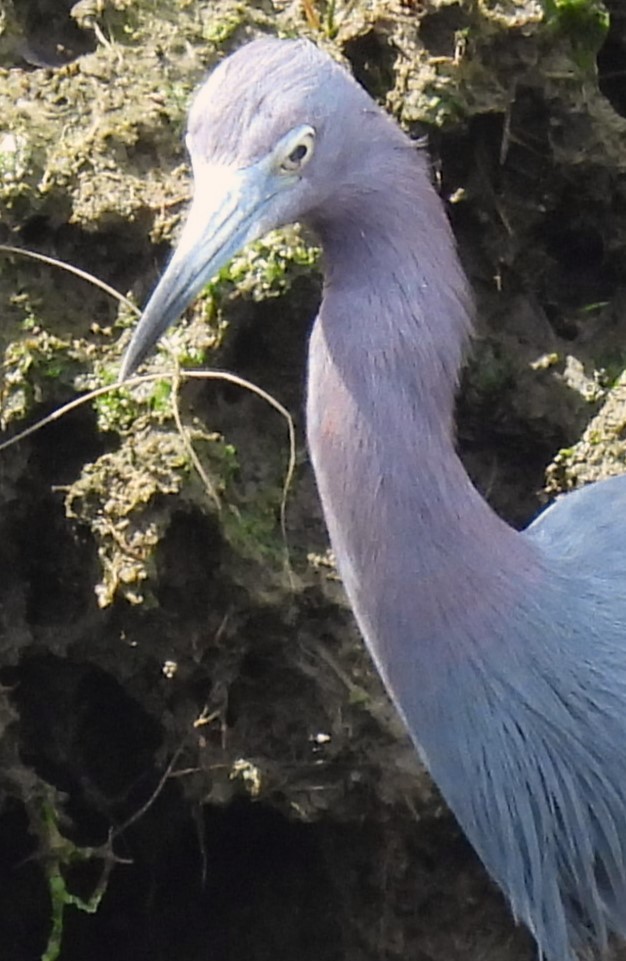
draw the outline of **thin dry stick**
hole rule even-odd
[[[145,803],[138,809],[121,825],[115,828],[110,834],[109,839],[109,843],[126,831],[135,823],[144,816],[157,799],[163,790],[168,779],[172,776],[174,767],[184,748],[187,738],[185,737],[172,756],[155,789]]]
[[[314,30],[319,31],[321,27],[321,23],[319,15],[315,8],[313,0],[302,0],[302,4],[308,25]]]
[[[261,398],[278,412],[287,421],[290,453],[282,494],[280,512],[281,530],[286,547],[287,540],[286,515],[287,499],[296,469],[296,441],[294,421],[290,413],[275,397],[256,385],[236,375],[226,371],[181,370],[181,377],[192,379],[201,379],[213,376],[249,390]]]
[[[171,399],[173,416],[182,442],[189,457],[205,487],[207,494],[213,501],[218,511],[221,511],[221,501],[215,488],[203,467],[186,430],[182,422],[179,404],[179,393],[181,374],[181,370],[177,362],[172,379],[172,388]]]

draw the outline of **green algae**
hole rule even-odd
[[[107,890],[109,874],[116,859],[107,844],[99,848],[78,846],[62,834],[59,826],[63,816],[56,792],[49,788],[36,806],[38,810],[34,813],[35,803],[31,803],[31,823],[41,846],[41,854],[49,889],[51,912],[50,930],[41,961],[57,961],[62,952],[66,914],[70,907],[89,914],[95,914]],[[89,897],[83,897],[70,891],[66,878],[67,871],[74,865],[96,860],[103,862],[99,880]]]
[[[606,37],[610,23],[610,19],[608,11],[602,0],[543,0],[547,21],[559,31],[563,31],[577,48],[591,58],[597,51]],[[592,60],[588,59],[587,65],[591,66]]]

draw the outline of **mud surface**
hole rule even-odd
[[[274,235],[241,256],[207,289],[147,368],[153,380],[98,397],[0,453],[0,960],[166,959],[189,961],[514,961],[534,957],[530,939],[514,923],[413,754],[365,654],[332,564],[303,438],[303,389],[307,336],[320,293],[320,253],[295,230]],[[41,253],[89,272],[131,299],[122,305],[102,289],[55,266],[0,250],[0,425],[5,439],[93,387],[113,382],[135,315],[167,259],[190,193],[182,136],[189,94],[222,55],[261,32],[309,35],[349,64],[358,78],[416,138],[427,135],[436,183],[447,206],[477,298],[479,327],[458,403],[459,446],[472,478],[501,515],[520,527],[555,493],[624,468],[626,302],[626,17],[620,0],[465,0],[275,3],[82,0],[78,3],[8,0],[0,10],[0,242]],[[171,379],[172,352],[182,367],[224,368],[271,392],[295,417],[297,464],[282,537],[279,516],[289,452],[285,422],[264,400],[229,382]]]

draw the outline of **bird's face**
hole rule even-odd
[[[192,204],[177,247],[165,273],[149,301],[122,363],[121,380],[135,369],[163,333],[214,274],[244,246],[274,228],[299,220],[314,219],[316,209],[330,206],[354,164],[354,150],[368,117],[380,116],[378,109],[350,76],[309,42],[262,40],[248,45],[222,63],[201,88],[191,108],[186,142],[193,166],[194,192]],[[343,122],[355,127],[352,131],[339,130]]]

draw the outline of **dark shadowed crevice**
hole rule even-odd
[[[31,66],[53,68],[72,62],[87,53],[95,51],[96,45],[95,36],[81,29],[70,15],[70,11],[75,4],[75,0],[16,0],[15,5],[15,15],[23,31],[23,40],[19,52],[24,60]]]
[[[255,304],[242,299],[230,315],[230,328],[224,344],[223,361],[225,366],[274,394],[297,415],[305,378],[308,335],[318,306],[320,295],[319,276],[300,277],[293,283],[288,297],[282,297]],[[225,384],[217,384],[215,389],[231,402],[237,403],[247,399],[246,392]]]
[[[155,276],[137,291],[139,296],[144,296],[172,251],[168,244],[154,245],[148,241],[152,217],[146,210],[145,216],[136,216],[131,223],[115,214],[97,231],[86,231],[77,224],[69,223],[63,216],[55,217],[38,214],[26,220],[20,230],[20,239],[24,246],[67,262],[93,275],[123,293],[132,288],[138,277],[142,277],[153,267]],[[62,285],[80,285],[84,291],[87,281],[82,281],[59,269],[51,273],[47,267],[52,282]],[[119,305],[111,298],[107,298],[112,319],[115,315]]]
[[[250,648],[239,664],[236,678],[229,688],[227,720],[230,726],[245,725],[252,733],[255,727],[265,732],[264,739],[267,746],[292,743],[292,749],[308,761],[310,754],[310,732],[314,724],[315,708],[311,705],[309,718],[298,711],[298,704],[315,702],[316,690],[308,679],[294,667],[281,647],[271,643],[280,627],[271,616],[260,614],[245,626],[251,640]],[[289,738],[290,733],[293,737],[293,743]]]
[[[21,666],[4,671],[3,682],[12,684],[14,703],[20,714],[20,751],[23,762],[34,769],[42,779],[68,794],[66,811],[72,820],[71,834],[81,843],[94,843],[93,830],[104,829],[109,818],[115,820],[116,811],[121,817],[129,816],[149,793],[149,776],[152,770],[153,756],[161,741],[160,727],[121,686],[115,678],[95,666],[46,655],[27,659]]]
[[[198,620],[206,622],[215,604],[219,582],[216,576],[221,562],[224,545],[217,520],[197,511],[185,512],[181,510],[174,513],[166,533],[158,545],[155,558],[158,574],[158,585],[156,593],[160,608],[166,613],[184,610],[185,616],[191,622]]]
[[[430,54],[436,57],[454,57],[458,43],[458,32],[468,27],[470,21],[467,11],[463,9],[460,2],[428,13],[420,20],[419,37]]]
[[[350,63],[354,76],[372,97],[382,100],[394,85],[396,52],[383,35],[371,29],[371,31],[354,38],[345,43],[342,51]]]
[[[29,826],[27,814],[22,804],[13,799],[8,799],[3,803],[0,826],[0,956],[8,961],[28,961],[41,957],[46,945],[49,910],[49,902],[47,886],[37,858],[37,844],[35,838],[28,833]]]
[[[204,808],[195,819],[174,803],[172,794],[140,822],[118,847],[133,863],[116,867],[98,912],[94,916],[68,910],[63,961],[132,961],[162,958],[194,961],[346,961],[339,921],[340,913],[327,872],[323,841],[324,826],[293,823],[264,805],[239,800],[225,808]],[[11,961],[28,961],[24,951],[11,955]]]
[[[18,531],[11,532],[16,542],[20,544],[18,562],[21,576],[27,585],[26,610],[28,620],[31,625],[49,630],[55,625],[64,623],[69,604],[77,620],[95,606],[95,598],[90,588],[94,574],[98,570],[95,546],[91,540],[79,534],[72,536],[68,532],[63,505],[53,495],[40,498],[20,522]]]
[[[93,916],[70,909],[66,913],[63,961],[140,961],[170,957],[179,961],[412,961],[480,957],[528,961],[533,955],[529,937],[521,928],[513,934],[507,910],[451,818],[418,823],[404,811],[388,810],[389,820],[303,823],[291,820],[266,805],[238,798],[226,807],[205,806],[193,812],[170,783],[155,805],[116,844],[117,853],[129,861],[115,867],[98,911]],[[37,916],[46,918],[46,894],[37,860],[20,865],[17,859],[33,850],[23,845],[26,820],[13,803],[0,821],[0,883],[10,896],[11,917],[0,916],[0,932],[7,932],[11,961],[30,961],[40,955],[46,931],[29,922],[29,913],[41,902]],[[88,871],[71,872],[71,890],[89,892]]]
[[[604,0],[610,15],[610,24],[606,38],[597,56],[598,78],[598,84],[601,91],[614,108],[621,116],[626,117],[626,8],[622,0]]]
[[[573,194],[569,197],[564,196],[562,205],[547,215],[542,223],[539,240],[545,244],[558,268],[558,279],[564,299],[569,298],[571,303],[583,304],[611,298],[617,279],[607,267],[605,242],[598,225],[589,218],[576,216],[575,198]]]
[[[21,482],[10,510],[4,510],[0,532],[3,540],[13,546],[3,585],[8,591],[14,581],[24,585],[25,613],[30,626],[48,631],[65,620],[68,607],[72,610],[74,623],[96,610],[93,582],[99,564],[94,542],[81,531],[69,527],[65,515],[63,487],[74,480],[82,465],[102,454],[111,438],[95,430],[95,413],[87,407],[83,408],[34,435],[31,440],[27,475]]]
[[[241,801],[224,810],[207,811],[205,826],[207,875],[206,902],[207,908],[204,947],[199,956],[204,961],[243,961],[252,957],[259,961],[343,961],[344,955],[336,908],[320,845],[321,825],[311,826],[290,822],[273,810]]]

